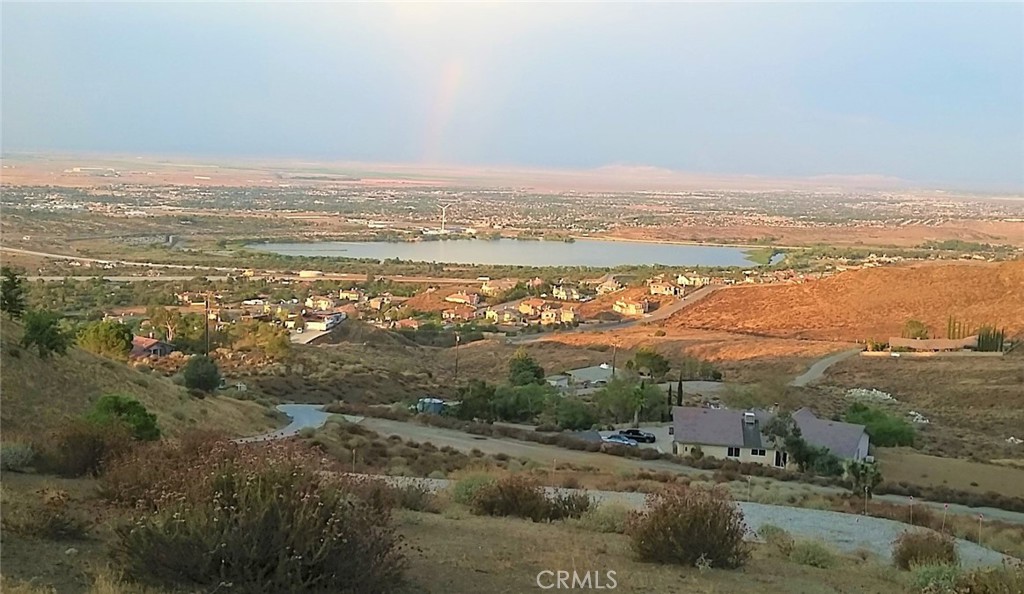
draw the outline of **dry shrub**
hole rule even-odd
[[[465,505],[471,505],[478,491],[485,486],[495,481],[495,477],[485,474],[472,474],[464,477],[458,480],[452,488],[452,497],[455,502]]]
[[[586,494],[579,492],[558,493],[549,497],[544,489],[535,479],[522,475],[509,475],[480,486],[472,497],[470,504],[471,510],[478,515],[525,517],[536,522],[561,520],[568,518],[578,518],[590,508],[591,500]]]
[[[99,474],[107,461],[130,449],[132,442],[131,434],[126,427],[119,423],[99,424],[79,419],[67,422],[53,433],[45,443],[38,444],[36,449],[39,454],[38,466],[41,471],[53,473],[65,477],[77,477]]]
[[[904,531],[894,541],[892,554],[894,563],[899,569],[908,570],[917,565],[957,565],[959,561],[955,541],[949,536],[929,530]]]
[[[36,453],[34,448],[30,444],[24,443],[12,443],[0,444],[0,470],[16,472],[23,472],[34,464],[36,457]]]
[[[775,525],[770,524],[766,524],[761,526],[756,533],[764,540],[767,545],[772,547],[779,551],[784,557],[789,557],[793,550],[795,545],[795,541],[789,532]]]
[[[647,509],[632,515],[627,529],[634,550],[642,560],[696,566],[699,561],[717,568],[736,568],[748,560],[750,549],[743,539],[746,531],[742,511],[736,506],[727,490],[714,488],[680,487],[670,487],[649,496]]]
[[[582,528],[590,531],[602,533],[625,533],[631,510],[623,504],[615,502],[606,502],[592,507],[582,514],[575,523]]]
[[[799,564],[824,569],[828,569],[834,567],[837,562],[836,555],[829,549],[819,542],[811,541],[799,541],[792,546],[789,557],[792,561]]]
[[[955,590],[956,594],[1018,594],[1024,591],[1024,561],[1017,560],[1005,562],[1002,566],[981,568],[962,574],[956,582]]]
[[[423,484],[415,483],[392,487],[396,506],[401,508],[419,512],[438,513],[442,512],[442,506],[438,497],[429,489]]]
[[[154,477],[141,492],[145,513],[118,527],[112,555],[129,577],[140,581],[210,589],[227,582],[242,591],[258,593],[323,591],[360,593],[393,592],[401,583],[405,564],[401,539],[391,522],[389,493],[376,482],[341,476],[309,450],[294,443],[275,443],[247,446],[224,442],[204,444],[190,457],[181,446],[166,446],[172,453],[155,461],[161,468],[178,467],[177,476]],[[121,461],[126,467],[147,464],[146,455],[156,456],[156,450],[145,449],[142,455]],[[126,495],[108,491],[108,495],[123,501]]]
[[[91,524],[86,518],[70,509],[69,504],[70,497],[66,491],[48,487],[37,491],[32,501],[4,501],[4,511],[2,521],[3,529],[28,536],[50,540],[80,540],[87,537]]]
[[[591,508],[592,504],[592,500],[586,493],[577,491],[576,492],[560,493],[549,498],[549,511],[546,519],[552,521],[570,518],[574,519],[579,518]]]

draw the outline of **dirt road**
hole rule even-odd
[[[819,380],[823,377],[828,368],[837,363],[852,356],[859,354],[863,349],[852,349],[829,355],[817,361],[805,372],[791,381],[790,385],[796,387],[802,387]]]

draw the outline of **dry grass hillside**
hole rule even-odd
[[[277,425],[276,415],[256,402],[237,400],[220,395],[199,399],[189,396],[185,390],[160,375],[143,373],[118,362],[96,356],[73,347],[66,356],[41,359],[35,351],[22,348],[19,344],[22,334],[20,325],[4,320],[0,332],[2,344],[0,359],[0,421],[5,435],[29,434],[52,429],[63,420],[87,412],[98,398],[105,394],[121,394],[136,398],[158,417],[160,427],[168,434],[175,434],[191,427],[218,430],[238,435],[256,434],[271,429]]]
[[[898,336],[907,319],[919,319],[926,323],[935,335],[943,337],[949,315],[972,324],[992,323],[1007,328],[1011,335],[1024,332],[1024,261],[996,264],[953,264],[879,268],[845,272],[831,278],[799,285],[751,286],[719,291],[672,316],[665,323],[665,327],[714,329],[781,337],[826,340],[851,341]]]

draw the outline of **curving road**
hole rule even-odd
[[[859,354],[863,349],[858,348],[844,351],[832,354],[818,360],[805,372],[792,380],[789,385],[796,387],[803,387],[819,380],[823,377],[828,368],[835,364],[852,356]]]
[[[282,404],[275,408],[287,415],[292,420],[288,425],[280,429],[259,435],[235,439],[235,443],[249,443],[270,441],[290,437],[296,435],[304,428],[319,428],[325,424],[331,413],[323,412],[323,405],[297,404]]]
[[[846,553],[852,553],[860,549],[871,550],[888,563],[891,559],[891,545],[899,534],[910,528],[907,524],[891,520],[836,512],[744,502],[737,502],[749,531],[754,533],[763,526],[769,524],[779,526],[797,537],[823,541]],[[547,487],[549,494],[583,493],[589,496],[596,502],[617,502],[633,509],[643,509],[646,505],[646,494],[637,493],[555,488]],[[963,539],[957,539],[958,552],[963,566],[997,565],[1013,558]],[[455,482],[445,479],[425,479],[406,477],[382,477],[386,481],[397,486],[418,485],[434,491],[444,490]]]

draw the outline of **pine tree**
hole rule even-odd
[[[0,271],[2,278],[0,281],[0,310],[7,314],[10,319],[20,319],[26,308],[23,285],[23,279],[12,268],[4,267]]]

